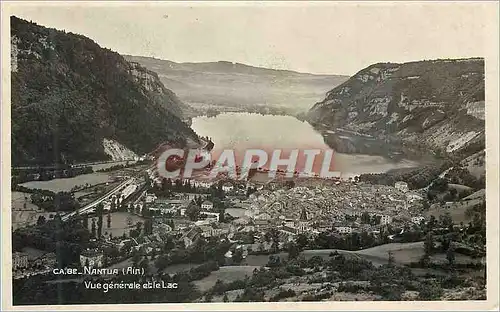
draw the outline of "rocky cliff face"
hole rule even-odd
[[[135,153],[142,154],[153,150],[158,144],[166,141],[185,142],[198,140],[196,135],[182,120],[182,104],[172,91],[165,88],[154,72],[150,71],[136,63],[129,63],[119,54],[100,47],[93,41],[83,36],[47,28],[11,16],[12,110],[12,164],[34,164],[96,160],[108,158],[102,142],[106,139],[118,142]]]
[[[316,127],[325,131],[326,141],[339,151],[351,153],[374,153],[381,154],[380,150],[390,150],[401,152],[402,146],[417,147],[422,150],[431,150],[438,153],[459,154],[470,155],[485,148],[485,129],[484,60],[479,58],[466,59],[425,61],[400,64],[388,63],[375,64],[360,71],[344,83],[328,92],[326,98],[317,104],[309,111],[308,120]]]

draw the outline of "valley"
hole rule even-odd
[[[257,67],[234,62],[179,63],[147,57],[120,55],[86,37],[11,17],[12,93],[12,194],[13,298],[15,305],[109,303],[334,301],[349,300],[484,300],[486,296],[486,213],[484,85],[484,60],[480,58],[373,64],[350,76],[322,75]],[[314,149],[333,152],[333,169],[341,174],[337,177],[295,177],[305,168],[298,166],[291,178],[284,178],[283,164],[276,179],[269,177],[268,163],[259,167],[255,175],[242,181],[222,175],[208,178],[202,173],[192,178],[166,178],[159,169],[161,151],[166,148],[195,149],[217,156],[229,148],[239,160],[247,149],[273,150]],[[85,288],[84,279],[104,283],[145,282],[153,279],[178,285],[175,292],[114,289],[104,293]],[[85,271],[89,267],[114,269],[128,267],[144,272],[140,275],[100,274],[74,277],[54,274],[63,268]]]
[[[184,103],[190,106],[186,113],[192,116],[222,112],[244,112],[283,115],[295,115],[307,112],[311,105],[321,100],[329,89],[347,80],[348,76],[336,75],[318,75],[250,66],[243,64],[223,61],[203,63],[176,63],[171,61],[135,56],[124,56],[127,60],[136,62],[149,69],[158,73],[160,79],[166,87],[174,91]]]

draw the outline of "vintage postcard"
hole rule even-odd
[[[498,2],[376,2],[180,2],[50,2],[2,1],[2,305],[5,310],[293,310],[416,310],[498,310],[498,141],[498,82]]]

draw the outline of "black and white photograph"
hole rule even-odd
[[[245,309],[292,307],[307,310],[307,304],[319,304],[325,311],[344,301],[352,304],[397,302],[434,304],[455,303],[454,308],[498,309],[498,2],[309,1],[215,2],[42,2],[2,2],[2,277],[3,299],[12,309],[70,307],[156,304],[164,310],[176,303],[178,308],[239,310],[235,304],[246,303]]]

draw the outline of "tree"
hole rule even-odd
[[[359,233],[355,232],[352,232],[348,237],[348,245],[350,250],[356,250],[360,249],[361,241],[361,237]]]
[[[432,231],[435,227],[436,223],[436,219],[435,216],[431,215],[430,219],[429,220],[427,225],[428,229],[428,231]]]
[[[164,242],[163,251],[166,253],[170,252],[174,247],[175,249],[175,243],[172,237],[170,236],[168,236],[165,243]]]
[[[441,250],[445,252],[447,252],[450,247],[451,243],[451,238],[446,236],[441,239]]]
[[[453,229],[453,221],[449,212],[444,213],[446,214],[440,216],[439,221],[440,221],[440,225],[445,228],[449,228]]]
[[[167,256],[160,256],[156,259],[155,263],[155,267],[156,267],[158,272],[160,272],[164,270],[169,264],[169,262]]]
[[[216,282],[212,288],[212,291],[213,293],[218,295],[223,294],[226,287],[223,281],[219,279],[217,279]]]
[[[98,217],[97,228],[97,238],[100,238],[102,235],[103,217],[104,207],[102,203],[101,203],[97,205],[96,209],[96,213]]]
[[[429,232],[426,236],[426,238],[424,242],[424,251],[425,255],[430,256],[434,251],[435,246],[434,245],[434,238],[431,232]]]
[[[302,233],[298,235],[297,240],[297,245],[300,250],[302,250],[307,246],[309,242],[308,237],[304,234]]]
[[[144,270],[145,273],[148,273],[149,271],[149,261],[147,257],[145,257],[140,261],[139,266],[140,268]]]
[[[111,215],[109,212],[107,215],[107,228],[110,228],[111,226]]]
[[[150,212],[148,207],[146,203],[147,202],[143,202],[143,208],[141,212],[142,216],[144,217],[148,217],[150,216]]]
[[[424,199],[422,203],[422,208],[424,211],[428,211],[430,209],[430,205],[428,201]]]
[[[139,237],[140,233],[141,232],[139,232],[135,229],[133,229],[129,231],[129,235],[131,238],[135,238]]]
[[[116,199],[114,196],[111,200],[110,207],[110,211],[115,211],[116,209]]]
[[[232,256],[232,262],[235,264],[240,264],[243,259],[243,252],[241,248],[239,248],[235,250]]]
[[[362,248],[366,248],[371,247],[375,244],[375,238],[373,235],[373,234],[366,232],[368,231],[363,231],[360,236],[360,244]]]
[[[195,204],[198,206],[202,206],[201,205],[203,202],[203,198],[201,196],[200,194],[200,196],[196,196],[194,202],[195,200]]]
[[[426,282],[421,284],[419,290],[419,299],[422,300],[436,300],[440,299],[441,295],[443,294],[443,290],[439,284],[434,281],[430,281],[432,282]]]
[[[83,219],[83,227],[88,230],[89,230],[89,220],[88,215],[85,215]]]
[[[213,296],[214,295],[210,292],[208,292],[205,296],[205,302],[212,302]]]
[[[223,207],[219,213],[219,215],[218,222],[223,223],[225,222],[225,210]]]
[[[43,215],[40,215],[37,220],[37,223],[35,223],[39,226],[43,225],[44,223],[45,225],[46,219]],[[87,228],[88,226],[88,221],[87,223]]]
[[[455,262],[455,256],[454,251],[452,247],[449,247],[446,253],[446,257],[450,266],[452,266]]]
[[[264,235],[264,239],[266,243],[270,243],[271,241],[271,234],[268,232],[267,231]]]
[[[135,250],[133,251],[132,260],[133,266],[136,267],[138,266],[142,258],[142,257],[137,250]]]
[[[167,223],[171,228],[173,230],[175,230],[175,224],[173,220],[174,219],[169,219]]]
[[[277,242],[275,241],[273,241],[271,245],[270,252],[273,253],[277,253],[279,250],[279,246]]]
[[[153,231],[153,223],[151,218],[149,217],[147,218],[146,219],[144,225],[144,231],[145,235],[151,235]]]
[[[288,254],[288,258],[291,259],[296,259],[300,253],[300,251],[298,247],[295,243],[292,242],[288,244],[288,249],[287,247]]]
[[[96,238],[96,225],[94,217],[92,220],[91,231],[91,236],[92,238]]]
[[[364,212],[361,216],[361,223],[365,224],[369,224],[371,220],[371,219],[370,215],[366,212]]]
[[[196,221],[198,220],[200,216],[201,208],[198,206],[192,203],[187,208],[185,213],[191,221]]]
[[[139,234],[139,236],[142,231],[142,227],[143,223],[139,221],[139,222],[136,223],[136,230]]]
[[[392,266],[390,267],[394,266],[394,264],[395,260],[394,255],[392,251],[389,251],[388,254],[388,266]]]
[[[276,255],[270,255],[269,258],[267,265],[269,267],[278,267],[280,265],[281,261],[280,257]]]
[[[375,215],[371,217],[370,221],[370,225],[379,225],[381,222],[381,216],[379,215]]]
[[[307,261],[307,262],[309,266],[314,268],[318,268],[322,266],[323,266],[324,262],[322,257],[320,256],[314,256]]]

